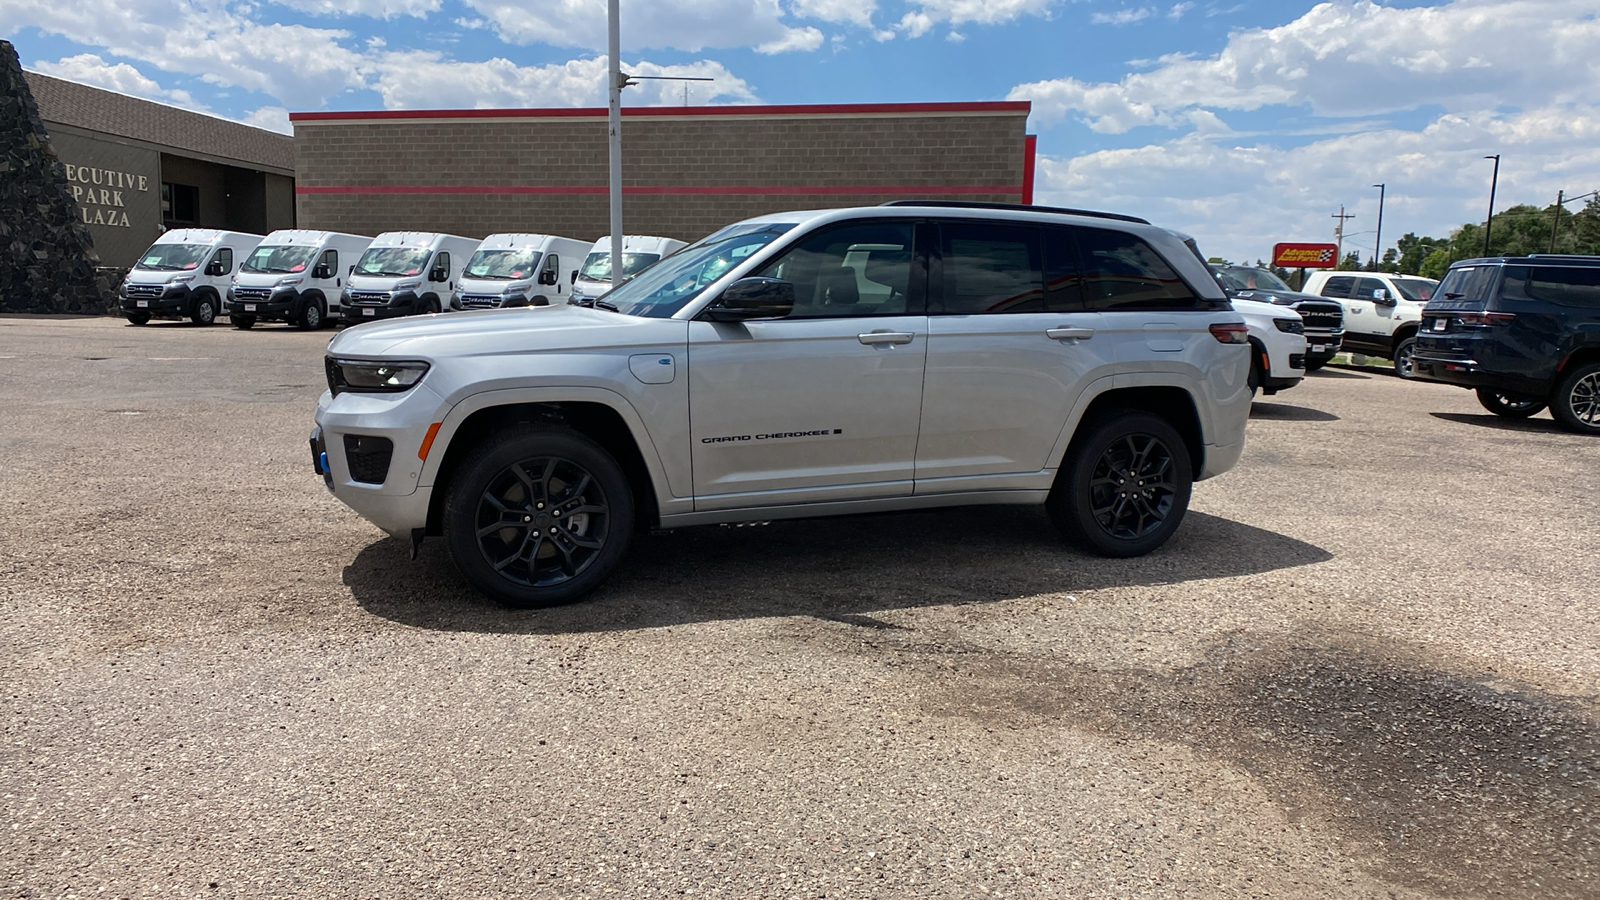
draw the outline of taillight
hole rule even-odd
[[[1209,325],[1210,334],[1220,342],[1226,344],[1248,344],[1248,327],[1242,323],[1218,323]]]
[[[1487,312],[1483,313],[1458,313],[1454,315],[1455,319],[1464,325],[1475,326],[1505,325],[1514,320],[1516,314],[1496,312]]]

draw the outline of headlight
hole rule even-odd
[[[195,276],[191,274],[175,276],[168,280],[168,284],[173,285],[188,283],[193,281]]]
[[[430,368],[426,362],[401,360],[379,362],[329,358],[325,362],[329,387],[334,396],[344,392],[403,392],[416,385]]]
[[[527,294],[528,288],[524,286],[523,287],[509,288],[503,291],[502,296],[507,298],[517,296],[522,296]]]
[[[294,276],[279,279],[274,286],[276,288],[288,287],[303,283],[303,276]]]
[[[400,292],[417,289],[421,287],[421,280],[411,281],[396,283],[393,287],[393,292]]]
[[[1292,319],[1288,318],[1274,318],[1273,322],[1276,328],[1280,331],[1293,334],[1304,334],[1304,325],[1303,320],[1296,318]]]

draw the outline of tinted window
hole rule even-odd
[[[1077,250],[1072,231],[1065,228],[1046,228],[1041,231],[1044,251],[1045,299],[1047,309],[1053,311],[1081,310],[1083,306],[1082,280],[1077,261]]]
[[[1414,301],[1425,302],[1432,298],[1436,283],[1427,280],[1398,278],[1393,281],[1400,292],[1406,299]]]
[[[1321,290],[1320,295],[1325,297],[1340,298],[1350,298],[1356,279],[1352,276],[1335,276],[1328,279]]]
[[[1600,309],[1600,267],[1559,267],[1537,266],[1529,269],[1525,292],[1528,298],[1565,306]]]
[[[329,249],[321,256],[320,265],[327,267],[328,277],[332,277],[338,273],[338,254],[336,249]]]
[[[1496,265],[1485,265],[1452,268],[1446,274],[1428,307],[1446,309],[1482,309],[1487,308],[1500,267]]]
[[[1369,278],[1361,278],[1358,284],[1356,298],[1369,300],[1374,299],[1374,292],[1381,290],[1393,295],[1385,283],[1377,279]]]
[[[1147,243],[1130,234],[1105,229],[1079,228],[1077,233],[1081,255],[1085,304],[1088,308],[1101,310],[1190,309],[1197,307],[1198,298],[1170,267]]]
[[[557,255],[552,254],[546,256],[542,272],[544,278],[544,282],[548,284],[559,284],[559,259]]]
[[[221,273],[226,274],[231,273],[233,268],[233,254],[231,248],[220,248],[212,259],[221,267]]]
[[[1035,228],[972,222],[946,222],[941,227],[941,249],[943,289],[941,311],[948,314],[969,314],[1044,311],[1044,282],[1039,232]]]
[[[754,274],[786,280],[795,285],[796,301],[790,318],[898,315],[907,313],[913,254],[913,224],[900,222],[858,224],[823,230],[808,237]]]
[[[449,275],[450,263],[450,256],[448,252],[441,251],[435,257],[432,265],[429,269],[428,277],[430,281],[442,281],[447,279]],[[442,272],[442,276],[437,278],[434,275]]]

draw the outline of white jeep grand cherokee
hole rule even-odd
[[[731,225],[666,259],[588,308],[561,306],[475,312],[355,326],[330,341],[326,364],[330,390],[320,398],[311,450],[319,473],[337,497],[397,538],[441,534],[464,577],[486,594],[508,605],[538,607],[574,600],[595,588],[622,557],[636,529],[977,504],[1044,504],[1061,529],[1092,551],[1109,556],[1139,556],[1163,544],[1185,515],[1193,481],[1223,473],[1239,460],[1251,398],[1246,328],[1198,256],[1169,231],[1109,213],[911,200],[878,207],[773,214]]]

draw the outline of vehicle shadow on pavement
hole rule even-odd
[[[453,631],[559,634],[639,629],[710,621],[796,615],[848,621],[875,611],[950,604],[991,602],[1042,594],[1131,585],[1160,585],[1255,574],[1328,561],[1333,555],[1315,545],[1226,519],[1190,511],[1174,538],[1163,549],[1140,559],[1104,559],[1072,549],[1062,541],[1041,509],[1011,506],[958,508],[928,512],[784,521],[761,527],[694,527],[637,538],[622,565],[594,596],[576,605],[536,611],[504,610],[478,595],[457,573],[441,540],[429,539],[416,562],[408,561],[406,543],[390,537],[367,546],[344,570],[343,579],[359,605],[373,615],[415,627]]]
[[[1429,414],[1436,418],[1451,422],[1508,431],[1549,433],[1556,434],[1572,434],[1552,419],[1536,417],[1521,419],[1506,418],[1490,414],[1467,414],[1443,412],[1433,412]]]
[[[1311,378],[1348,379],[1365,380],[1372,379],[1373,375],[1354,371],[1347,369],[1336,369],[1326,367],[1318,370],[1307,372],[1306,377]]]
[[[1339,416],[1321,410],[1278,403],[1255,401],[1251,405],[1250,418],[1286,421],[1321,422],[1332,422],[1341,420]]]

